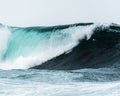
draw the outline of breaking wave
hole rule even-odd
[[[26,28],[12,27],[1,25],[0,30],[0,69],[27,69],[31,68],[44,69],[71,69],[90,68],[111,67],[115,67],[119,68],[119,64],[120,60],[119,61],[120,53],[120,29],[119,25],[116,24],[102,25],[91,23],[78,23],[76,24],[66,25],[47,27],[28,27]]]

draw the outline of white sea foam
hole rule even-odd
[[[100,83],[84,82],[79,83],[79,82],[76,83],[72,82],[72,84],[52,84],[37,82],[36,83],[34,82],[30,83],[32,82],[23,82],[24,84],[19,83],[19,82],[20,81],[16,81],[18,82],[16,85],[15,82],[16,84],[15,80],[14,83],[8,82],[8,84],[6,84],[7,80],[4,85],[3,83],[4,83],[3,81],[1,86],[0,90],[1,88],[1,93],[0,92],[1,96],[31,96],[35,95],[36,96],[119,96],[120,92],[120,82],[110,82]],[[3,91],[3,95],[1,94]]]

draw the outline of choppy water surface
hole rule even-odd
[[[0,96],[119,96],[120,92],[120,74],[119,70],[113,69],[113,70],[103,68],[105,69],[86,69],[70,71],[63,71],[37,70],[0,70]]]

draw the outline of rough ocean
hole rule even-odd
[[[109,24],[83,23],[76,23],[76,24],[53,26],[49,27],[45,26],[31,27],[19,27],[0,25],[0,96],[120,96],[120,74],[119,70],[120,66],[120,25],[113,23]]]

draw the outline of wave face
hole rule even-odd
[[[112,67],[119,68],[120,58],[120,27],[116,24],[111,24],[106,26],[104,25],[99,25],[91,23],[77,23],[79,24],[64,25],[60,26],[44,27],[30,27],[24,28],[14,27],[10,27],[1,25],[0,30],[0,69],[26,69],[30,68],[45,69],[60,69],[67,70],[85,68],[91,68]]]

